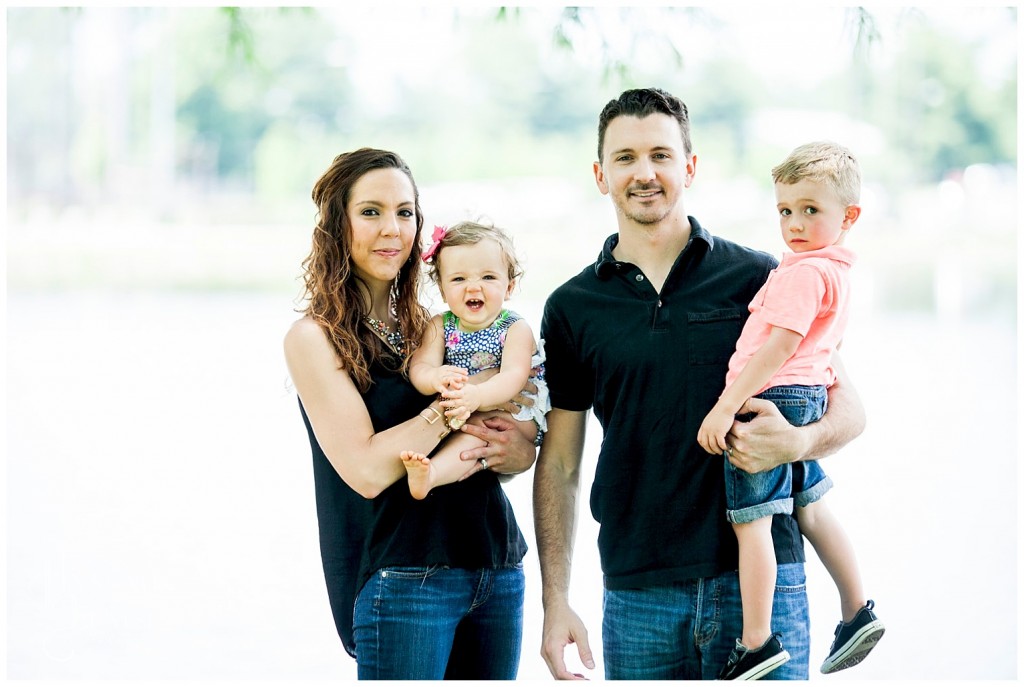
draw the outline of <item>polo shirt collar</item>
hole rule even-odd
[[[616,272],[632,264],[615,259],[612,252],[619,242],[619,235],[616,233],[609,236],[605,242],[600,255],[594,265],[595,273],[599,278],[606,279]],[[688,216],[691,228],[690,239],[684,251],[696,240],[706,243],[708,252],[714,249],[714,237],[704,229],[694,217]]]
[[[789,266],[806,259],[815,258],[826,258],[845,263],[851,267],[856,261],[856,256],[854,252],[843,246],[834,245],[811,251],[806,251],[798,253],[790,252],[783,253],[781,260],[781,266]]]

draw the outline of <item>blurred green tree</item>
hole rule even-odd
[[[325,64],[325,52],[336,39],[335,33],[312,8],[221,8],[221,21],[211,21],[210,16],[189,15],[181,24],[190,28],[181,37],[187,48],[179,51],[188,80],[179,87],[178,121],[186,140],[195,140],[201,149],[214,150],[216,176],[254,191],[257,147],[272,125],[287,120],[292,136],[319,136],[346,118],[351,99],[351,84],[345,67]],[[223,20],[228,22],[228,41],[216,40],[223,35]],[[282,141],[281,127],[275,127],[275,136]]]
[[[951,172],[980,162],[1013,164],[1016,160],[1016,118],[1008,115],[1016,112],[1017,86],[1015,70],[1005,75],[992,75],[988,78],[980,72],[977,56],[984,47],[980,41],[969,43],[934,27],[918,23],[908,30],[893,73],[880,80],[874,94],[878,102],[895,102],[895,108],[881,111],[890,117],[885,125],[916,172],[912,177],[922,181],[938,181]],[[1007,19],[1016,22],[1016,9],[1007,7]]]
[[[157,152],[164,170],[150,181],[150,197],[183,180],[199,191],[235,190],[270,197],[304,197],[313,178],[339,150],[364,144],[389,145],[416,159],[422,179],[566,174],[581,157],[592,158],[594,115],[619,88],[662,83],[685,89],[701,133],[701,147],[740,173],[764,161],[751,158],[751,116],[778,103],[741,61],[685,53],[692,37],[723,28],[713,9],[564,7],[551,14],[524,7],[474,11],[449,8],[418,9],[422,18],[452,23],[441,46],[445,74],[393,68],[414,55],[393,44],[368,60],[353,38],[386,30],[396,18],[415,23],[415,12],[371,13],[355,25],[313,8],[9,8],[8,13],[8,191],[13,200],[35,195],[66,204],[120,193],[128,197]],[[817,104],[869,123],[886,134],[884,175],[930,182],[975,162],[1014,163],[1016,152],[1016,69],[984,70],[977,62],[987,45],[942,31],[924,11],[907,11],[904,20],[882,24],[866,9],[845,9],[849,71],[822,84],[796,84],[791,99],[808,109]],[[380,83],[388,99],[366,90],[375,77],[373,58],[388,68]],[[125,37],[100,49],[88,42],[112,31]],[[1005,18],[1015,25],[1016,9],[1003,7]],[[873,55],[882,47],[891,61],[882,63]]]

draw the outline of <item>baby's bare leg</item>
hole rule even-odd
[[[512,417],[518,431],[533,444],[535,442],[537,434],[539,431],[538,425],[532,420],[519,420]]]
[[[477,463],[470,461],[463,461],[460,456],[463,451],[486,446],[485,442],[474,436],[456,431],[451,434],[434,455],[429,459],[422,454],[409,451],[402,451],[401,458],[408,474],[408,478],[411,496],[421,501],[436,487],[456,482],[477,470]],[[534,421],[521,421],[513,419],[517,430],[532,443],[539,429]]]
[[[453,432],[435,454],[429,459],[421,454],[403,450],[401,457],[408,473],[410,492],[415,499],[424,499],[432,489],[455,482],[476,468],[476,462],[461,460],[460,455],[463,451],[486,445],[480,439],[461,432]]]
[[[434,485],[435,476],[431,461],[423,454],[410,451],[402,451],[400,456],[407,471],[410,492],[413,497],[419,500],[424,499]]]

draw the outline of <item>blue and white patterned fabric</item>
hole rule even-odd
[[[467,369],[470,375],[488,369],[500,367],[503,347],[509,327],[523,317],[507,309],[502,311],[493,323],[487,328],[471,332],[462,331],[458,326],[459,318],[450,311],[444,312],[443,321],[445,341],[445,364]],[[531,361],[532,370],[530,380],[538,389],[536,394],[525,394],[535,402],[532,407],[523,407],[514,417],[520,421],[534,420],[542,432],[547,430],[546,417],[550,404],[545,376],[543,344],[541,339]]]

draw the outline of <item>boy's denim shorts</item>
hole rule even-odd
[[[782,465],[765,472],[751,474],[734,467],[725,459],[727,518],[730,523],[747,523],[770,515],[792,513],[794,505],[801,508],[820,499],[832,486],[832,481],[815,460]],[[827,409],[827,389],[824,385],[814,386],[789,385],[769,388],[755,397],[771,401],[777,406],[785,419],[795,426],[803,426],[819,420]]]

